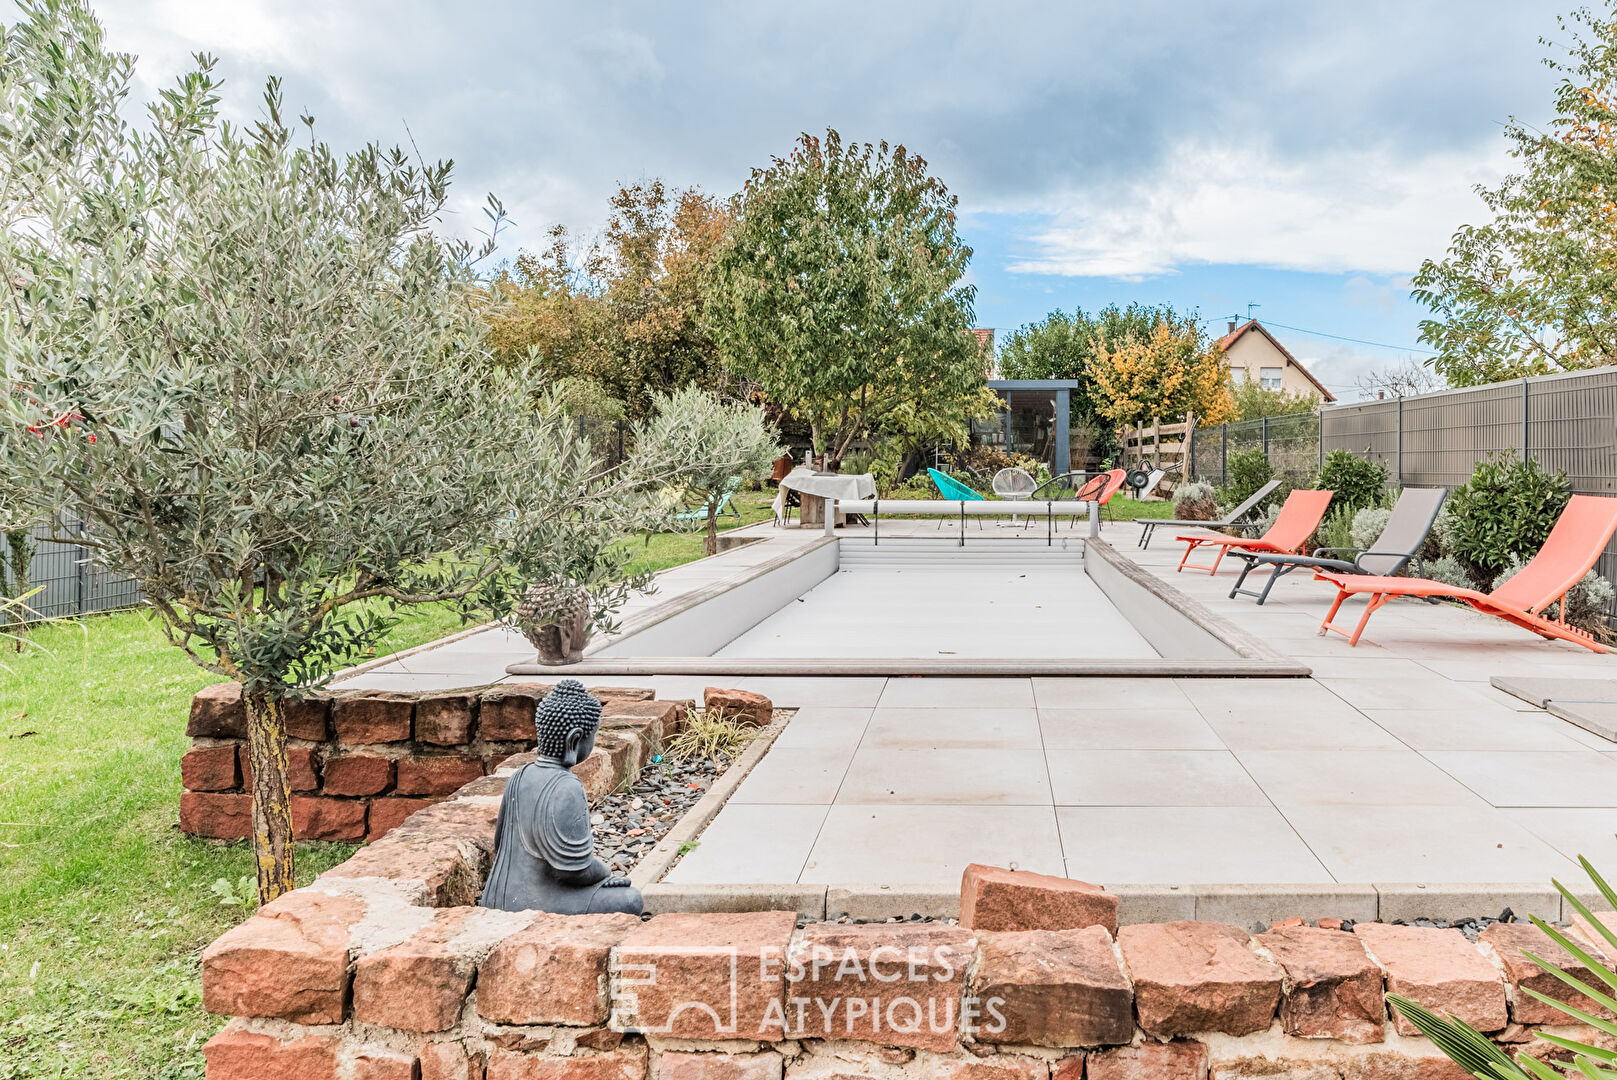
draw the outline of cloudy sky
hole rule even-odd
[[[533,244],[557,220],[592,234],[617,183],[651,177],[728,194],[802,132],[837,127],[848,139],[889,139],[923,154],[960,199],[964,235],[973,246],[978,324],[1008,330],[1062,308],[1139,300],[1199,309],[1215,326],[1249,305],[1334,390],[1349,392],[1356,373],[1416,354],[1336,338],[1414,347],[1422,309],[1408,298],[1408,277],[1461,223],[1484,219],[1472,185],[1496,179],[1508,166],[1501,126],[1513,115],[1533,124],[1547,119],[1553,82],[1538,37],[1556,38],[1556,5],[1534,0],[1319,3],[880,2],[539,4],[515,0],[107,0],[97,5],[114,47],[137,53],[142,96],[169,82],[199,49],[218,56],[232,112],[250,119],[265,75],[281,74],[288,105],[315,114],[323,137],[339,146],[414,139],[425,154],[457,162],[459,229],[475,229],[484,193],[498,193],[517,222],[502,250]]]

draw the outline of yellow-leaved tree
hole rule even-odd
[[[1206,341],[1196,324],[1177,326],[1161,320],[1144,340],[1131,332],[1118,344],[1095,340],[1087,368],[1093,381],[1097,411],[1115,426],[1150,422],[1153,418],[1178,419],[1188,412],[1194,414],[1198,426],[1224,423],[1235,418],[1236,410],[1221,355],[1215,344]]]

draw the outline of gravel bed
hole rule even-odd
[[[626,791],[609,795],[590,813],[597,854],[616,873],[625,876],[702,797],[732,761],[724,756],[676,761],[662,754],[646,765],[636,783]]]

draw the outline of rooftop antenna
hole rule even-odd
[[[1253,313],[1254,309],[1261,306],[1261,304],[1249,302],[1247,305],[1247,318],[1250,322],[1253,318]]]

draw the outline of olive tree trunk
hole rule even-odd
[[[715,496],[710,499],[706,507],[706,528],[704,540],[704,547],[706,555],[711,556],[717,554],[717,530],[716,521],[719,503],[719,499]]]
[[[252,812],[254,853],[260,904],[267,903],[294,888],[294,857],[285,716],[281,699],[259,693],[245,694],[252,775]]]

